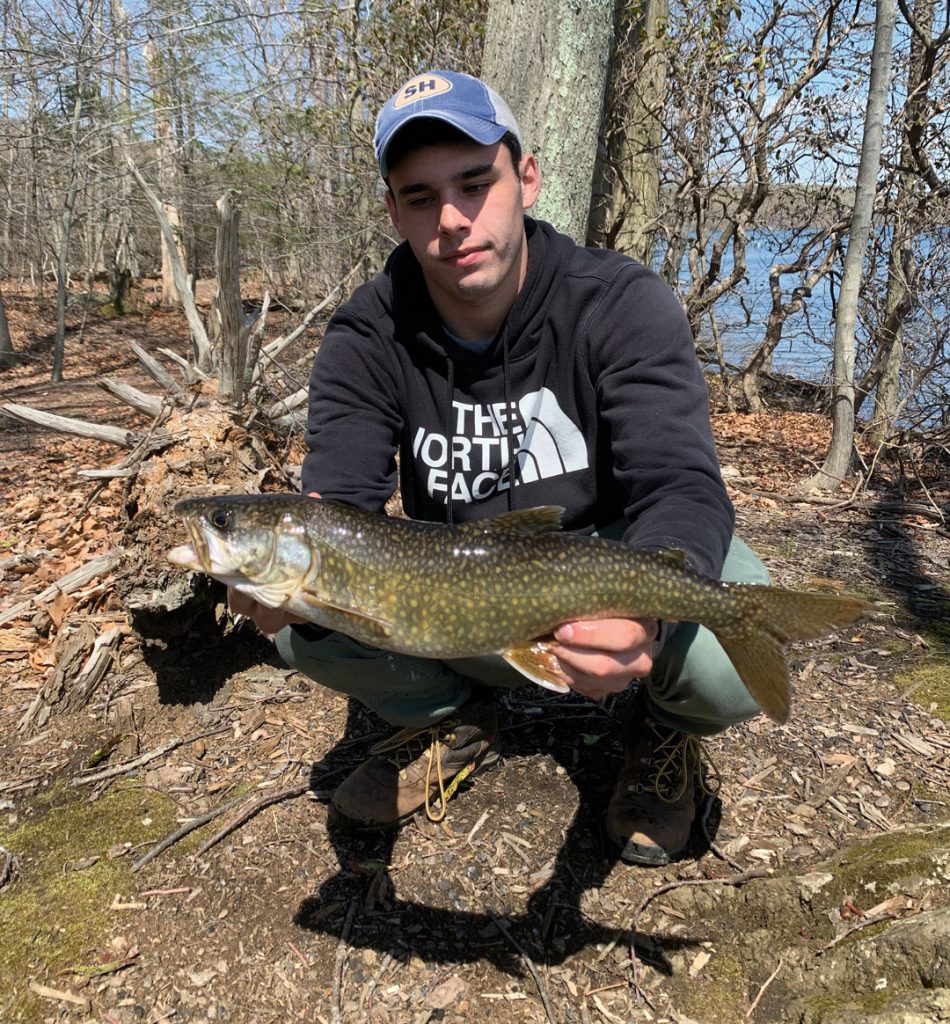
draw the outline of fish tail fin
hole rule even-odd
[[[729,589],[740,599],[742,613],[737,624],[716,631],[716,636],[743,682],[764,713],[777,722],[784,723],[789,717],[791,698],[785,647],[790,641],[812,639],[853,622],[873,607],[865,601],[855,597],[801,592],[748,584],[732,584]]]

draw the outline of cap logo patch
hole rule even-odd
[[[444,94],[452,90],[453,86],[451,82],[440,76],[428,74],[423,74],[410,79],[399,91],[392,104],[393,109],[398,109],[420,100]]]

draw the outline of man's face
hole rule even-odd
[[[502,143],[488,146],[464,142],[421,147],[407,154],[390,173],[386,201],[393,224],[421,264],[432,298],[438,309],[447,301],[452,309],[460,309],[460,303],[512,303],[524,280],[527,258],[522,213],[534,204],[540,183],[534,156],[523,156],[516,173],[509,149]]]

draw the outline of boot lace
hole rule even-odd
[[[458,721],[447,721],[420,728],[408,727],[375,745],[371,750],[371,755],[390,754],[386,759],[400,774],[422,758],[426,758],[425,769],[425,812],[428,819],[437,824],[446,818],[448,802],[459,786],[476,768],[474,760],[468,763],[446,784],[443,772],[443,754],[452,748],[446,745],[455,739],[454,727],[458,725]],[[432,800],[437,793],[437,801]]]
[[[637,784],[637,791],[642,792],[653,790],[660,799],[667,803],[675,803],[684,795],[691,772],[695,772],[696,780],[704,796],[712,796],[719,792],[721,785],[721,773],[699,737],[674,730],[664,737],[655,747],[649,760],[649,774],[645,780]],[[703,770],[708,765],[709,772]]]

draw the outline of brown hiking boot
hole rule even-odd
[[[437,822],[444,819],[448,801],[463,781],[480,767],[486,767],[498,761],[497,714],[494,703],[471,698],[456,713],[431,726],[405,728],[372,748],[370,757],[343,781],[333,794],[330,810],[338,822],[354,829],[376,830],[394,827],[423,807],[430,820]]]
[[[691,829],[701,797],[718,789],[718,775],[713,789],[708,786],[702,772],[703,750],[699,738],[661,725],[648,715],[639,690],[624,708],[622,724],[625,760],[608,807],[607,826],[610,837],[622,847],[620,856],[625,862],[650,866],[663,866],[682,855],[689,845]]]

